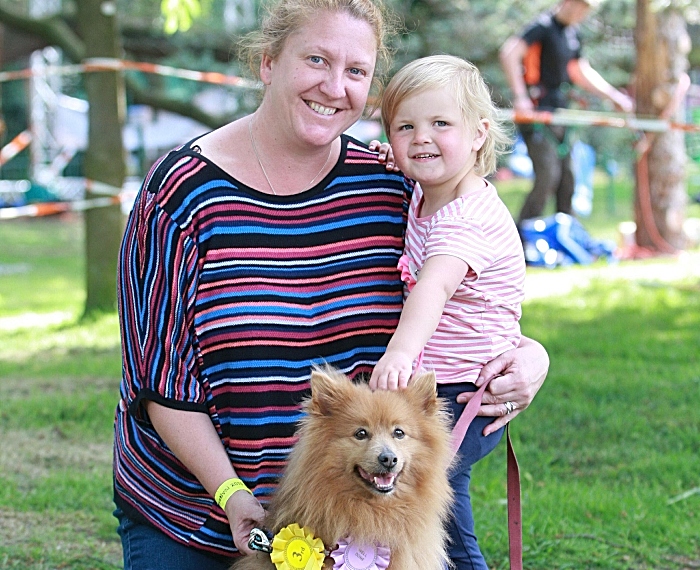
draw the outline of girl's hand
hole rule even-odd
[[[406,355],[401,353],[387,351],[374,368],[369,384],[371,390],[394,390],[406,388],[412,373],[412,359]]]
[[[383,143],[377,140],[372,140],[369,144],[369,149],[373,151],[378,151],[378,159],[380,163],[385,163],[387,170],[395,172],[400,171],[394,160],[393,149],[389,143]]]

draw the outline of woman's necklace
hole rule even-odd
[[[267,182],[271,190],[273,195],[277,195],[277,194],[267,174],[259,156],[252,133],[252,118],[248,123],[248,130],[251,144],[258,163]],[[306,186],[305,189],[312,187],[314,183],[326,166],[330,158],[332,151],[332,144],[331,144],[327,158],[320,170]]]

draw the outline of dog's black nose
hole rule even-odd
[[[379,454],[378,459],[379,463],[388,470],[392,470],[397,465],[398,461],[397,455],[390,450],[384,450]]]

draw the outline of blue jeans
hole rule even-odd
[[[449,478],[455,497],[452,516],[448,526],[449,539],[448,554],[456,570],[488,570],[488,567],[477,543],[469,489],[471,470],[472,465],[492,451],[501,439],[504,427],[484,438],[482,431],[487,425],[494,421],[495,417],[477,416],[470,425],[460,448]],[[459,393],[476,391],[476,385],[469,383],[447,385],[438,385],[438,396],[446,399],[453,417],[453,425],[466,405],[456,403],[456,397]]]
[[[121,538],[124,558],[124,570],[228,570],[234,560],[211,554],[186,546],[175,541],[160,531],[146,524],[133,521],[125,516],[123,512],[117,508],[114,512],[115,517],[120,521],[117,531]]]

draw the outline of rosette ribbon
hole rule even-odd
[[[361,543],[356,543],[350,538],[346,539],[340,540],[337,547],[330,555],[335,562],[332,570],[384,570],[388,567],[390,560],[390,549],[380,545]]]
[[[401,280],[406,284],[409,294],[416,283],[416,279],[411,270],[409,257],[404,253],[400,258],[398,262],[397,267],[401,272]]]
[[[323,541],[319,538],[315,538],[312,532],[305,527],[301,528],[298,524],[293,523],[281,529],[275,536],[272,543],[271,561],[275,564],[277,570],[321,570],[325,558]]]

